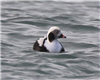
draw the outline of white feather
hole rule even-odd
[[[47,39],[44,44],[44,46],[48,49],[46,50],[50,50],[48,51],[54,53],[60,52],[62,47],[60,43],[56,40],[55,40],[51,42],[50,43]]]
[[[40,47],[41,46],[43,45],[44,38],[40,38],[38,41]]]

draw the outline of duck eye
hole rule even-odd
[[[54,30],[54,31],[57,35],[59,32],[59,30]]]

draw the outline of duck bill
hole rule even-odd
[[[66,35],[65,37],[62,33],[58,38],[66,38]]]

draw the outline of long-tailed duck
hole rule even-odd
[[[40,38],[37,40],[36,41],[33,46],[33,50],[38,51],[44,52],[48,52],[57,53],[65,51],[63,46],[62,45],[57,39],[60,38],[66,38],[61,32],[59,27],[53,26],[55,27],[51,27],[48,32],[47,35],[47,37]]]

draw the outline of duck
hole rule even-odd
[[[36,51],[44,52],[57,53],[64,52],[65,50],[63,46],[57,39],[61,38],[65,38],[67,37],[63,35],[59,27],[55,26],[52,27],[48,30],[47,35],[43,37],[36,40],[33,46],[33,50]]]

